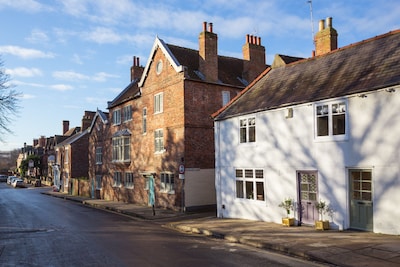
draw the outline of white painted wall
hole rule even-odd
[[[350,223],[349,212],[349,195],[348,168],[368,168],[373,170],[373,192],[374,232],[400,235],[400,225],[396,222],[400,221],[400,167],[400,87],[396,87],[394,92],[390,93],[383,90],[366,94],[367,97],[351,96],[347,98],[348,125],[349,131],[348,139],[344,141],[318,141],[314,139],[314,103],[293,106],[293,117],[285,119],[286,109],[279,109],[255,114],[256,118],[256,143],[239,144],[239,120],[245,116],[215,122],[216,162],[215,182],[217,194],[217,208],[218,216],[259,220],[280,223],[285,213],[278,205],[285,197],[297,198],[296,170],[318,170],[319,198],[331,204],[336,209],[331,226],[341,229],[347,229]],[[235,168],[264,168],[266,201],[237,199],[235,192]]]

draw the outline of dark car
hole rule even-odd
[[[8,176],[6,175],[0,175],[0,182],[7,182]]]

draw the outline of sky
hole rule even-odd
[[[246,34],[258,36],[266,50],[266,64],[271,64],[276,53],[299,57],[310,57],[313,49],[313,36],[318,30],[318,22],[329,17],[333,17],[332,24],[338,33],[338,45],[341,47],[383,34],[400,28],[400,0],[186,0],[32,0],[0,0],[0,54],[5,72],[10,75],[10,84],[20,93],[18,113],[11,117],[11,134],[1,136],[0,151],[19,149],[26,143],[31,146],[34,139],[62,134],[62,120],[70,120],[70,127],[80,126],[84,111],[107,111],[107,102],[113,100],[130,82],[130,70],[134,56],[140,58],[140,65],[146,66],[156,36],[167,43],[198,50],[198,37],[204,22],[213,22],[213,33],[218,34],[218,55],[242,58],[242,49]]]

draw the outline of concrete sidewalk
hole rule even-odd
[[[78,197],[68,195],[61,193],[48,191],[42,193],[82,203],[97,208],[104,209],[145,220],[165,221],[165,226],[184,232],[205,235],[211,237],[223,239],[228,241],[280,252],[310,260],[325,263],[336,266],[383,266],[388,267],[400,266],[400,236],[376,234],[368,232],[330,230],[326,231],[318,231],[311,227],[304,226],[298,227],[285,227],[279,224],[239,219],[221,219],[210,213],[189,214],[156,208],[154,214],[152,208],[133,204]]]

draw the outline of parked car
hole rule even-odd
[[[15,179],[19,178],[15,176],[9,176],[7,180],[7,184],[11,185],[14,179]]]
[[[6,175],[0,175],[0,182],[7,182],[8,176]]]
[[[24,181],[22,179],[18,178],[17,178],[13,180],[12,185],[14,188],[18,187],[22,188],[26,187]]]

